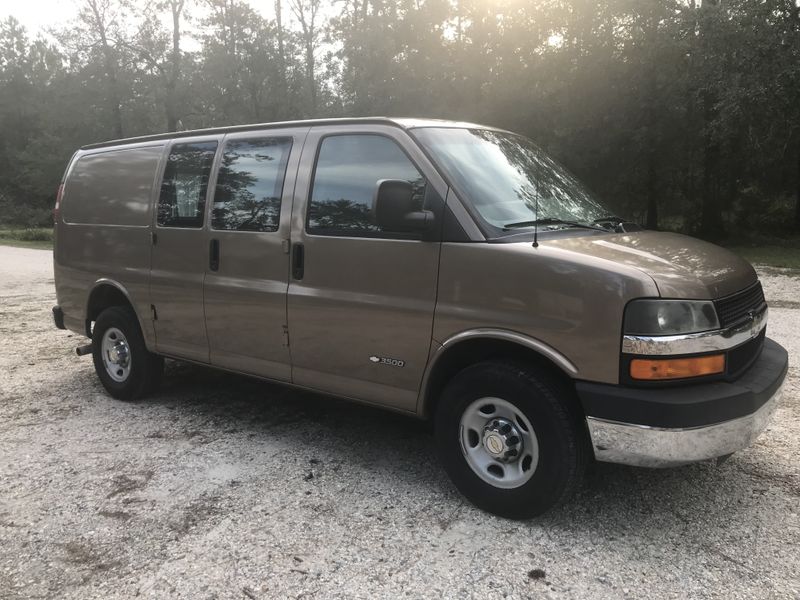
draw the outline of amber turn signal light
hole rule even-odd
[[[638,380],[659,380],[688,378],[721,373],[725,371],[725,354],[716,354],[698,357],[670,359],[633,359],[630,364],[630,377]]]

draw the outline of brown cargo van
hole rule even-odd
[[[127,401],[155,390],[167,356],[323,392],[433,420],[441,461],[459,490],[477,505],[499,515],[522,518],[542,513],[574,491],[589,459],[660,468],[728,455],[750,444],[763,430],[778,401],[787,366],[786,350],[766,337],[767,308],[757,275],[749,264],[726,250],[685,236],[644,230],[613,215],[575,178],[524,137],[495,128],[446,121],[372,118],[278,123],[165,134],[81,147],[69,163],[56,206],[55,251],[56,325],[92,338],[78,353],[92,353],[97,374],[111,396]]]

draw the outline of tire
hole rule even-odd
[[[459,491],[476,506],[496,515],[513,519],[527,519],[541,514],[568,499],[582,481],[588,458],[588,443],[574,400],[574,393],[542,370],[516,362],[488,361],[470,366],[457,374],[446,386],[438,404],[435,417],[435,438],[441,462]]]
[[[92,333],[93,359],[96,372],[104,387],[111,396],[120,400],[131,400],[139,398],[155,390],[160,382],[164,366],[163,358],[148,351],[146,347],[138,321],[132,309],[120,305],[104,309],[96,320]]]

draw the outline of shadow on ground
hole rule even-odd
[[[225,435],[242,434],[255,439],[269,438],[295,448],[299,447],[310,456],[319,456],[329,463],[347,463],[350,467],[361,470],[384,469],[406,487],[429,486],[430,490],[444,495],[443,501],[464,504],[437,462],[431,430],[428,423],[398,414],[322,395],[170,360],[161,389],[155,396],[135,403],[137,410],[146,411],[155,405],[202,419],[201,431],[188,434],[205,436],[206,441],[223,439]],[[724,510],[726,520],[738,520],[757,508],[759,496],[766,492],[759,480],[774,478],[774,474],[747,459],[746,451],[721,465],[710,462],[663,470],[640,469],[596,462],[590,466],[583,488],[574,499],[537,520],[539,524],[569,529],[596,528],[604,536],[617,529],[630,531],[651,530],[655,522],[667,528],[684,528],[700,514],[717,515]],[[798,496],[796,483],[783,482],[791,495]],[[742,486],[742,477],[752,480],[752,485]]]

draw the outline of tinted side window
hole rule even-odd
[[[126,148],[83,155],[75,163],[66,182],[62,210],[65,222],[72,223],[135,226],[149,226],[152,219],[150,206],[156,174],[163,151],[163,144],[157,146]]]
[[[158,207],[158,225],[167,227],[202,228],[206,194],[210,172],[217,146],[217,141],[177,144],[172,146],[162,182]]]
[[[378,181],[384,179],[401,179],[409,181],[415,186],[415,195],[422,209],[426,181],[398,145],[392,139],[375,135],[339,135],[324,138],[319,149],[308,213],[307,228],[309,232],[330,235],[350,235],[380,237],[381,233],[380,227],[375,223],[372,209]]]
[[[291,138],[232,140],[225,145],[216,186],[212,215],[212,228],[220,230],[261,231],[274,231],[278,229],[282,192],[287,163],[292,143]]]

